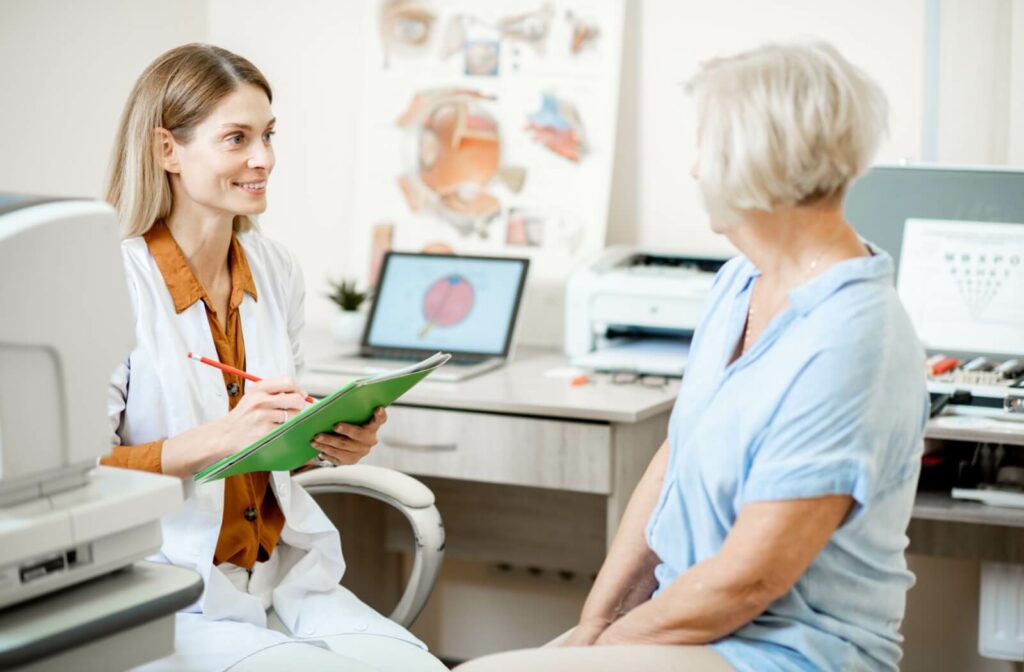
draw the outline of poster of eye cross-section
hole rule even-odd
[[[358,166],[349,261],[373,286],[383,254],[387,249],[531,258],[531,281],[560,282],[574,263],[604,246],[614,150],[624,4],[619,0],[576,0],[529,3],[507,0],[376,0],[367,13],[367,47],[357,149]]]

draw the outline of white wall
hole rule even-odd
[[[260,221],[266,233],[288,246],[303,263],[307,289],[307,321],[312,326],[328,324],[336,309],[324,296],[328,280],[345,274],[356,165],[354,157],[362,73],[363,36],[362,30],[365,2],[326,0],[304,0],[300,3],[275,0],[216,0],[208,3],[208,41],[246,56],[264,72],[274,89],[274,112],[278,120],[275,142],[277,164],[268,189],[269,208]]]
[[[1010,71],[1009,75],[1010,91],[1008,122],[1010,129],[1008,165],[1024,166],[1024,126],[1021,122],[1024,117],[1024,2],[1018,1],[1010,4],[1010,15],[1008,22],[1013,39],[1010,45]]]
[[[1014,62],[1009,58],[1014,14],[1024,14],[1024,3],[1007,0],[943,0],[941,7],[939,29],[941,81],[939,88],[937,161],[963,164],[1008,163],[1012,127],[1010,123],[1011,79]],[[1018,118],[1014,135],[1021,135],[1020,122]],[[1017,77],[1024,75],[1019,69]]]
[[[105,0],[96,3],[71,0],[2,0],[0,10],[0,191],[101,197],[115,130],[125,101],[136,78],[150,61],[170,47],[206,38],[205,0],[178,0],[170,11],[167,3],[150,0]]]
[[[878,80],[891,100],[890,136],[880,155],[884,161],[918,157],[922,108],[924,2],[918,1],[865,0],[858,2],[828,2],[797,0],[769,3],[757,0],[724,0],[716,2],[641,2],[639,12],[639,103],[637,175],[638,188],[636,241],[642,244],[714,254],[731,250],[725,240],[709,231],[689,169],[695,159],[695,109],[683,92],[682,83],[694,73],[698,63],[716,55],[728,54],[766,42],[808,37],[828,40]]]

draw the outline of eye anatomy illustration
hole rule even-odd
[[[579,55],[583,50],[593,49],[601,33],[600,29],[595,21],[583,18],[570,11],[566,13],[566,18],[569,22],[572,28],[572,33],[570,43],[570,50],[573,55]]]
[[[534,11],[501,19],[497,25],[503,37],[528,44],[539,53],[543,54],[546,47],[546,41],[551,27],[553,12],[551,5],[546,5]]]
[[[528,126],[534,140],[539,142],[553,152],[569,160],[577,163],[588,150],[586,135],[580,115],[572,103],[558,98],[550,93],[544,93],[540,109],[528,116]]]
[[[414,0],[391,0],[381,5],[379,26],[384,53],[385,68],[390,62],[390,57],[393,52],[415,57],[426,50],[429,44],[436,19],[435,15],[421,2]]]
[[[487,110],[486,105],[495,100],[471,89],[435,89],[417,93],[396,124],[407,131],[407,145],[409,149],[408,169],[398,180],[410,209],[415,212],[432,211],[453,226],[463,235],[477,234],[482,238],[488,237],[488,224],[501,212],[501,202],[491,191],[497,181],[515,193],[522,189],[526,169],[501,165],[502,142],[497,121]]]
[[[361,90],[352,96],[348,84],[342,85],[344,104],[358,108],[358,132],[350,161],[357,162],[351,221],[353,266],[365,267],[367,285],[374,286],[386,250],[434,252],[457,255],[516,255],[530,258],[530,282],[553,287],[605,244],[619,114],[620,88],[626,1],[620,0],[369,0],[362,18]],[[443,332],[440,323],[429,322],[428,339]],[[482,284],[469,275],[480,301]],[[410,327],[414,334],[422,327],[419,320]]]

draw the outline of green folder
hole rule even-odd
[[[211,465],[192,477],[194,481],[204,483],[240,474],[263,471],[286,471],[302,466],[319,453],[310,444],[315,435],[322,432],[332,432],[335,425],[341,422],[360,425],[369,421],[377,407],[388,406],[428,375],[450,359],[450,354],[438,353],[429,358],[411,366],[358,379],[346,385],[329,396],[310,406],[247,447]]]

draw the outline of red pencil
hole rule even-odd
[[[221,370],[228,373],[240,376],[247,380],[254,382],[261,382],[261,378],[236,368],[226,365],[214,360],[189,352],[187,356],[191,359],[195,360]],[[315,403],[315,399],[310,396],[306,396],[305,399],[308,403]]]

